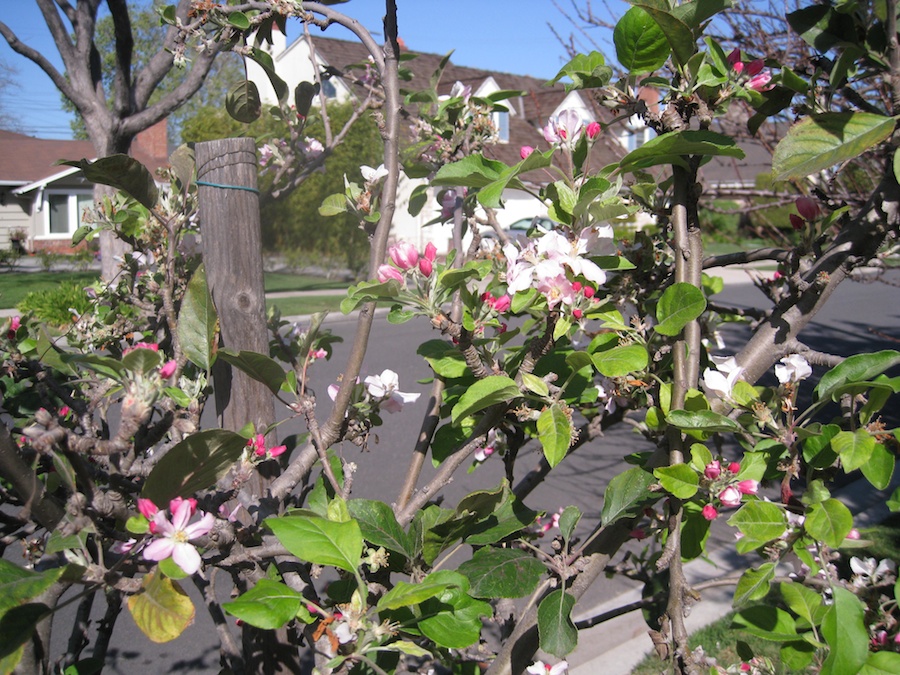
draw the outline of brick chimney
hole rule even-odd
[[[164,119],[154,125],[137,134],[132,143],[131,150],[133,155],[145,155],[160,160],[165,161],[168,155],[167,119]]]

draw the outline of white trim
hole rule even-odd
[[[87,197],[93,200],[93,191],[82,189],[46,189],[43,193],[40,203],[40,210],[42,214],[42,234],[35,236],[35,240],[70,239],[81,224],[81,216],[78,205],[79,197]],[[68,230],[64,232],[50,232],[50,209],[46,207],[49,197],[65,196],[68,221]]]
[[[23,186],[12,191],[12,193],[18,196],[46,186],[51,183],[74,174],[82,170],[78,167],[69,167],[69,168],[40,180]]]

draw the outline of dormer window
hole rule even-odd
[[[649,127],[645,126],[642,121],[638,120],[637,122],[628,125],[624,128],[623,139],[623,143],[628,151],[633,151],[640,147],[650,140],[655,136],[655,132]]]
[[[507,111],[498,111],[492,113],[492,122],[497,135],[498,142],[505,143],[509,142],[510,134],[509,127],[510,119],[509,121],[510,113]]]

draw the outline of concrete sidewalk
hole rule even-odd
[[[637,610],[579,632],[579,646],[568,658],[570,675],[629,675],[633,669],[653,648],[641,611]],[[685,571],[689,583],[694,584],[738,573],[751,566],[758,566],[763,560],[756,554],[740,555],[735,552],[733,534],[720,532],[707,559],[698,559],[686,564]],[[871,526],[885,519],[890,513],[885,501],[900,484],[900,472],[895,471],[892,484],[883,491],[876,490],[864,479],[860,479],[839,490],[834,491],[833,496],[843,502],[854,514],[854,522],[857,527]],[[731,609],[734,586],[724,586],[703,590],[701,601],[694,605],[686,621],[689,632],[693,632],[725,616]],[[573,618],[576,622],[642,599],[640,589],[636,588],[587,611],[577,613]],[[781,573],[793,571],[786,565]]]

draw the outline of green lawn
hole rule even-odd
[[[96,271],[71,271],[45,272],[41,271],[31,272],[13,271],[0,273],[0,309],[14,308],[29,292],[53,289],[62,283],[73,281],[86,286],[91,284],[99,278]],[[347,288],[349,284],[341,281],[329,280],[319,277],[281,273],[265,273],[265,287],[267,292],[300,291],[311,291]],[[309,299],[310,306],[319,308],[311,311],[319,311],[323,308],[338,307],[340,302],[340,296],[333,302],[325,303],[321,295]],[[293,306],[290,314],[308,313],[293,311]],[[285,303],[283,298],[279,303]]]
[[[326,311],[340,312],[340,303],[344,296],[336,295],[329,296],[311,296],[280,298],[273,300],[267,300],[267,309],[273,306],[277,306],[280,309],[282,316],[290,316],[307,315],[322,311]]]
[[[30,292],[54,289],[62,282],[75,281],[86,286],[95,282],[99,275],[94,271],[78,272],[41,272],[8,272],[0,273],[0,308],[6,309],[13,308]]]

